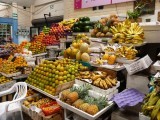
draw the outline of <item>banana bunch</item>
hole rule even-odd
[[[144,102],[142,106],[142,111],[144,115],[152,117],[151,118],[151,120],[160,120],[160,96],[156,91],[155,89],[152,93],[148,94],[144,100]]]
[[[91,73],[88,71],[84,71],[86,72],[79,72],[80,74],[81,79],[91,79]]]
[[[133,44],[138,44],[143,43],[144,37],[144,32],[143,28],[142,28],[137,24],[139,23],[132,23],[128,20],[127,20],[122,23],[118,23],[118,25],[116,26],[112,26],[111,29],[110,29],[113,34],[113,36],[112,41],[115,42],[130,44],[130,43]]]
[[[137,50],[132,47],[134,46],[126,47],[128,46],[123,46],[121,47],[116,49],[116,56],[120,57],[124,57],[128,59],[128,60],[132,60],[135,59],[136,55],[138,52]]]
[[[93,81],[93,85],[94,85],[103,89],[113,88],[111,87],[116,86],[117,80],[116,79],[112,79],[108,76],[107,78],[103,79],[100,77],[97,79]]]
[[[78,19],[72,19],[68,20],[64,20],[59,23],[60,24],[64,26],[66,26],[70,28],[72,27],[77,20]]]
[[[95,64],[102,65],[103,64],[103,60],[99,59],[98,57],[95,62]]]

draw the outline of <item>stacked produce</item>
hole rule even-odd
[[[147,116],[151,117],[151,120],[160,120],[160,96],[159,91],[158,93],[155,89],[152,93],[148,94],[144,100],[144,102],[142,106],[142,113]]]
[[[88,85],[82,85],[84,86],[76,87],[72,87],[71,89],[62,91],[62,93],[60,99],[68,104],[73,106],[83,111],[88,113],[89,114],[94,115],[107,106],[107,101],[105,97],[101,97],[96,99],[96,98],[89,96],[89,92],[87,91],[91,89],[92,88]]]
[[[35,37],[35,41],[39,41],[42,42],[43,38],[44,40],[45,34],[44,32],[40,32],[40,34]]]
[[[6,73],[6,74],[13,73],[17,72],[15,64],[12,62],[7,60],[3,60],[2,65],[1,63],[1,67],[2,69],[0,71]]]
[[[55,35],[47,35],[43,38],[42,42],[45,46],[56,45],[54,44],[59,44],[59,43],[56,39]]]
[[[14,53],[23,53],[23,49],[26,47],[29,47],[27,46],[31,44],[30,43],[26,41],[24,41],[15,49]]]
[[[49,34],[50,30],[50,28],[45,26],[44,26],[42,31],[43,31],[44,34]]]
[[[64,57],[78,60],[84,59],[82,60],[86,61],[90,59],[90,58],[88,54],[89,50],[89,46],[90,45],[86,44],[89,43],[89,38],[84,34],[81,34],[77,35],[75,40],[72,42],[71,47],[67,48],[64,52]],[[87,56],[87,58],[83,57],[86,56]],[[82,53],[84,53],[83,56],[82,55]],[[84,42],[88,42],[86,43]],[[80,57],[82,56],[82,58]]]
[[[75,32],[89,32],[90,29],[94,29],[93,28],[94,23],[90,21],[90,18],[88,17],[81,17],[76,21],[78,22],[75,22],[72,28],[72,31]]]
[[[137,24],[139,23],[132,23],[128,20],[127,20],[122,23],[118,23],[118,25],[116,26],[112,26],[111,29],[110,29],[113,34],[113,39],[112,37],[113,42],[123,43],[130,44],[139,44],[143,43],[144,39],[144,32],[143,28],[142,28]]]
[[[71,19],[67,20],[64,20],[59,23],[59,24],[64,26],[65,30],[71,30],[72,27],[77,20],[78,19]]]
[[[61,108],[57,103],[57,102],[50,99],[51,98],[46,98],[39,96],[35,97],[30,97],[26,99],[23,103],[23,105],[29,108],[32,106],[34,106],[40,109],[41,109],[45,116],[53,115],[53,114],[58,112],[62,109]]]
[[[26,61],[25,61],[24,57],[20,56],[17,56],[15,60],[14,61],[15,66],[16,68],[21,67],[27,67],[28,66]]]
[[[55,35],[57,41],[59,41],[60,38],[65,38],[66,33],[65,32],[65,27],[64,26],[57,23],[55,24],[53,24],[50,29],[50,33],[48,34],[53,35]]]
[[[96,37],[98,38],[101,37],[99,38],[108,37],[112,37],[113,35],[110,29],[112,25],[113,26],[114,26],[118,24],[119,23],[118,16],[114,15],[109,15],[111,16],[103,18],[97,22],[94,26],[94,29],[92,33],[91,34],[92,37]]]
[[[139,52],[137,50],[132,47],[134,46],[126,47],[128,46],[123,46],[119,48],[116,50],[116,56],[119,57],[124,57],[128,59],[128,60],[132,60],[136,58],[136,54]]]
[[[32,41],[30,46],[29,49],[31,52],[32,50],[32,54],[38,54],[46,52],[46,48],[44,44],[43,44],[39,41]]]
[[[3,47],[5,48],[1,51],[0,52],[1,55],[7,55],[14,54],[14,51],[17,49],[18,45],[13,43],[8,43]]]
[[[96,71],[94,72],[87,71],[83,72],[80,72],[80,77],[78,79],[82,80],[82,81],[86,79],[92,80],[90,82],[94,85],[103,89],[108,89],[113,87],[116,86],[117,82],[116,78],[114,78],[109,75],[105,72],[99,71],[98,72]]]
[[[102,57],[103,60],[108,60],[110,55],[110,53],[115,54],[115,55],[118,59],[118,57],[122,58],[121,57],[128,59],[126,60],[132,60],[136,58],[136,54],[139,52],[134,48],[132,47],[134,46],[127,47],[129,46],[120,46],[116,48],[113,47],[115,46],[107,46],[104,51],[105,51],[105,53]]]
[[[79,69],[84,70],[87,68],[85,67],[84,67],[80,64],[69,59],[65,58],[66,59],[56,60],[55,62],[51,61],[45,61],[34,69],[35,70],[31,73],[26,81],[28,83],[36,87],[41,89],[50,94],[55,95],[56,90],[56,86],[57,86],[64,83],[75,80],[75,76],[76,77],[79,75],[78,72]]]
[[[7,74],[16,73],[18,71],[17,68],[22,67],[26,67],[27,65],[27,64],[23,57],[19,56],[15,58],[12,56],[11,56],[7,59],[9,60],[4,60],[6,59],[2,60],[1,58],[0,62],[1,60],[0,65],[0,69],[1,67],[0,71]]]
[[[0,84],[3,84],[8,82],[12,80],[11,79],[4,76],[0,76]]]
[[[28,89],[27,92],[27,93],[26,97],[33,96],[35,94],[36,94],[32,89]]]

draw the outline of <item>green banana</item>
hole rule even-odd
[[[154,108],[151,114],[151,120],[154,120],[156,117],[160,109],[160,99],[159,99]]]
[[[160,98],[159,96],[157,96],[153,97],[150,101],[149,99],[148,106],[152,106],[155,105]]]
[[[160,120],[160,110],[157,115],[157,120]]]

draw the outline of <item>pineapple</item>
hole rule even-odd
[[[64,90],[65,91],[62,91],[60,100],[61,99],[62,101],[66,101],[67,99],[67,95],[72,92],[69,90]]]
[[[99,110],[101,110],[107,106],[108,104],[106,97],[100,97],[100,98],[96,100],[96,104],[98,105]]]
[[[85,84],[81,86],[77,89],[77,93],[78,92],[80,98],[82,99],[86,98],[84,97],[88,95],[88,90],[92,89],[91,88],[91,85],[89,84]]]
[[[89,84],[85,84],[82,86],[78,87],[74,87],[70,89],[71,93],[68,94],[67,99],[67,103],[71,104],[75,102],[77,99],[78,101],[78,98],[82,99],[88,94],[88,90],[92,88],[91,87]]]
[[[78,100],[79,96],[77,92],[72,92],[68,94],[67,97],[67,101],[65,101],[69,104],[71,104]]]
[[[80,108],[78,107],[84,103],[85,102],[81,99],[79,99],[73,103],[73,107],[74,105],[76,108]]]
[[[100,97],[99,99],[95,99],[91,97],[88,97],[87,100],[90,104],[90,105],[86,111],[88,113],[92,115],[94,115],[107,106],[107,99],[104,97]]]
[[[96,105],[91,105],[87,108],[86,112],[92,115],[94,115],[99,112],[98,106]]]
[[[85,112],[86,112],[88,108],[90,105],[89,103],[83,103],[83,104],[79,106],[79,109]]]

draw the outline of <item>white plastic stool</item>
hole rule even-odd
[[[21,99],[22,101],[25,97],[27,93],[27,84],[24,82],[19,82],[15,84],[11,87],[11,88],[5,91],[0,92],[0,97],[6,95],[10,94],[14,92],[15,92],[15,94],[12,101],[8,101],[0,103],[0,120],[6,120],[7,116],[7,114],[9,114],[20,111],[21,113],[21,120],[23,120],[23,116],[21,106]]]

